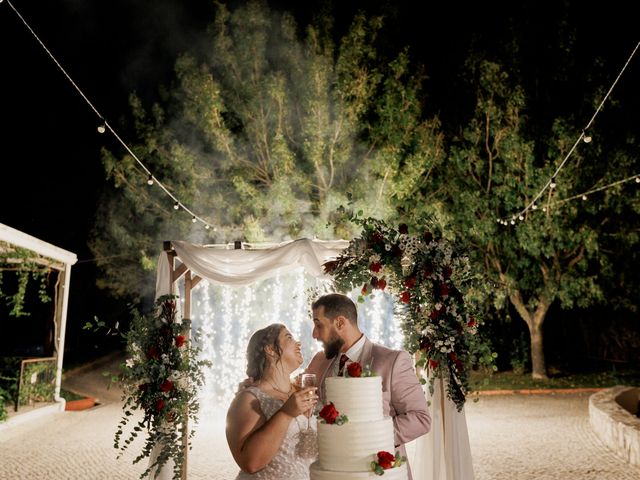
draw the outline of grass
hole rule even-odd
[[[590,388],[606,388],[618,385],[640,385],[640,369],[627,368],[618,370],[579,372],[567,372],[551,370],[548,379],[533,379],[530,372],[521,373],[512,371],[508,371],[493,373],[472,372],[470,379],[472,388],[477,391],[492,390],[553,389]]]

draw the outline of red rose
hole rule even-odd
[[[377,284],[377,288],[381,290],[383,290],[386,288],[387,284],[387,283],[384,279],[380,279]]]
[[[165,405],[163,398],[159,399],[155,402],[155,408],[156,412],[161,412],[163,409]]]
[[[388,469],[392,468],[395,461],[395,456],[392,454],[388,452],[384,451],[381,451],[377,453],[378,460],[378,464],[384,469]]]
[[[399,226],[399,233],[402,234],[408,234],[408,227],[406,224],[402,224],[400,225]]]
[[[450,278],[452,274],[452,269],[448,266],[443,269],[443,276],[445,279],[449,279]]]
[[[430,350],[432,346],[433,346],[431,342],[426,339],[422,339],[420,342],[420,349],[426,353],[426,351]]]
[[[367,284],[364,284],[361,290],[361,294],[365,296],[366,296],[368,292],[367,288]]]
[[[409,291],[403,291],[400,296],[400,299],[403,303],[408,304],[410,301],[410,296],[411,296]]]
[[[449,353],[449,358],[453,361],[455,362],[457,359],[457,357],[455,353],[454,352],[450,352],[452,353]]]
[[[472,317],[471,317],[470,321],[467,323],[468,327],[472,328],[473,327],[476,325],[476,320]]]
[[[384,242],[384,237],[381,232],[377,232],[377,231],[372,234],[371,239],[374,244],[380,244]]]
[[[433,239],[433,234],[432,236],[431,232],[428,231],[423,234],[423,237],[426,244],[430,244]]]
[[[406,278],[405,277],[404,284],[408,289],[414,288],[416,284],[416,280],[415,276],[411,276]]]
[[[430,368],[435,370],[438,367],[439,363],[437,360],[429,359],[429,364]]]
[[[376,263],[371,263],[369,266],[369,268],[372,272],[377,273],[381,270],[382,266],[383,265],[379,262],[374,262]]]
[[[171,336],[171,329],[167,326],[163,326],[160,330],[161,335],[167,339]]]
[[[147,358],[151,359],[156,359],[156,360],[160,358],[160,354],[156,347],[154,346],[153,346],[149,348],[146,354]]]
[[[348,365],[347,366],[347,371],[350,377],[360,377],[362,372],[362,368],[360,364],[357,362],[353,362]]]
[[[161,384],[160,389],[164,392],[169,392],[173,387],[173,383],[171,380],[167,379]]]
[[[138,388],[140,391],[144,391],[148,388],[148,384],[146,383],[142,384],[141,383],[138,387]]]
[[[445,284],[441,284],[439,289],[441,297],[448,297],[449,293],[449,286]]]
[[[432,320],[436,320],[438,317],[440,313],[440,311],[435,309],[431,311],[430,315],[429,315]]]
[[[335,421],[339,414],[332,402],[331,402],[323,407],[319,413],[320,417],[321,417],[329,424],[333,424]]]
[[[423,268],[423,274],[424,278],[428,278],[432,275],[433,271],[432,272],[432,267],[428,265],[425,265]]]
[[[176,347],[180,348],[181,347],[184,345],[185,341],[185,337],[183,335],[179,335],[175,337],[175,341]]]
[[[337,261],[329,261],[325,263],[324,262],[323,266],[325,273],[329,273],[333,272],[337,265]]]

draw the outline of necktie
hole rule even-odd
[[[349,359],[347,355],[346,354],[342,354],[340,358],[339,365],[338,376],[342,376],[343,375],[344,367],[346,363]]]

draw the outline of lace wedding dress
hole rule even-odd
[[[263,469],[253,474],[240,472],[235,480],[271,480],[275,479],[286,480],[309,480],[309,465],[318,458],[316,424],[312,418],[311,429],[307,429],[308,420],[306,416],[300,415],[291,422],[285,437],[278,451],[270,463]],[[258,399],[261,409],[268,421],[282,406],[284,402],[265,393],[257,387],[249,387],[245,391],[250,392]]]

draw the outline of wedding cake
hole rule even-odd
[[[386,456],[395,455],[393,418],[383,416],[382,389],[381,377],[376,376],[368,377],[330,377],[325,380],[326,396],[329,407],[339,417],[331,423],[326,422],[319,418],[318,425],[318,437],[319,459],[310,466],[310,480],[337,480],[379,478],[372,468],[372,462],[378,461],[378,452],[388,452]],[[406,464],[384,470],[384,480],[408,480]],[[342,422],[343,415],[347,417],[347,422]]]

